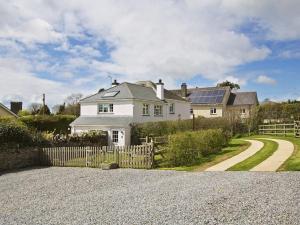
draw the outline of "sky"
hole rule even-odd
[[[267,98],[277,101],[300,98],[300,0],[249,0],[245,1],[235,0],[100,0],[9,0],[0,0],[0,102],[7,104],[11,101],[23,101],[25,106],[31,103],[42,101],[42,94],[46,93],[46,103],[51,106],[62,103],[67,96],[73,93],[80,93],[87,95],[97,92],[100,88],[108,88],[112,79],[116,79],[120,82],[135,82],[141,80],[157,81],[160,77],[168,89],[179,88],[182,82],[188,83],[188,87],[198,87],[213,86],[222,81],[227,80],[239,83],[242,91],[257,91],[260,100]]]

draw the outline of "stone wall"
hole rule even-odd
[[[21,149],[15,148],[11,149],[0,149],[0,171],[2,171],[16,169],[33,166],[39,166],[40,164],[39,156],[39,152],[38,148],[23,148]]]

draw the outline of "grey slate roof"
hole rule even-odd
[[[255,92],[238,92],[234,93],[231,93],[229,98],[228,103],[227,105],[231,106],[246,105],[258,105],[259,101],[258,103],[257,93]]]
[[[89,126],[93,125],[102,126],[129,126],[130,123],[132,123],[133,119],[132,117],[114,117],[92,116],[80,116],[69,125],[72,126]]]
[[[122,83],[117,86],[113,87],[90,96],[82,99],[81,100],[80,102],[93,102],[101,100],[110,100],[129,99],[137,99],[146,100],[157,101],[161,101],[160,99],[156,97],[156,94],[153,88],[144,86],[144,85],[125,82],[123,83]],[[175,94],[165,89],[164,91],[165,99],[172,99],[182,101],[186,101],[186,100]],[[112,97],[104,97],[105,93],[112,92],[116,91],[120,92],[116,95]],[[155,87],[156,87],[154,83],[151,84]]]

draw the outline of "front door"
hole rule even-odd
[[[126,143],[124,143],[125,137],[125,135],[123,130],[112,130],[111,137],[111,139],[112,145],[117,146],[122,146]]]

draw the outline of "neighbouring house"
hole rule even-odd
[[[70,124],[72,133],[79,133],[91,130],[102,130],[108,132],[108,144],[119,146],[130,145],[131,135],[131,124],[136,123],[142,123],[146,122],[185,119],[189,119],[191,115],[190,112],[191,106],[189,102],[183,98],[164,88],[164,85],[161,80],[156,84],[150,81],[143,81],[135,83],[130,83],[126,82],[119,84],[116,80],[112,83],[112,87],[106,90],[100,89],[98,93],[82,99],[80,101],[80,117]]]
[[[196,117],[202,116],[207,118],[216,117],[223,117],[233,115],[237,115],[244,119],[245,118],[249,118],[252,110],[259,104],[256,92],[233,92],[230,87],[218,87],[196,88],[192,88],[188,89],[186,83],[181,84],[181,89],[177,90],[172,90],[173,93],[178,95],[184,98],[190,102],[192,107],[193,113]]]
[[[15,113],[11,110],[1,103],[0,104],[0,117],[13,117],[17,118],[18,117],[16,113]]]

